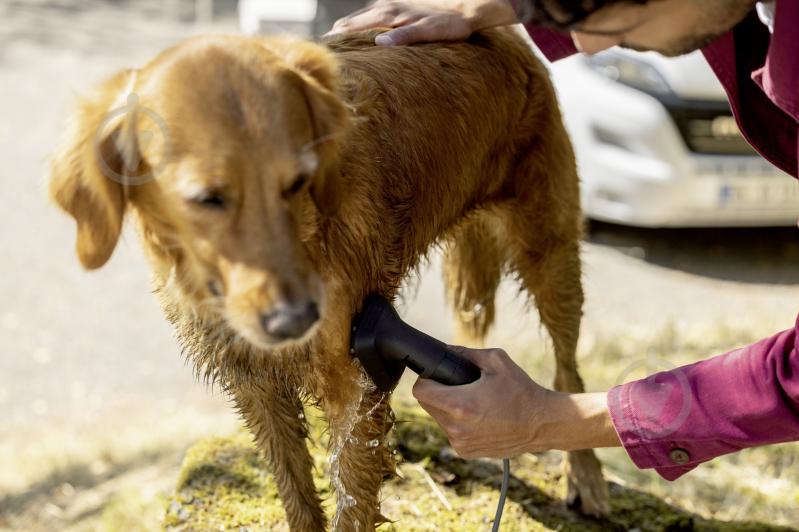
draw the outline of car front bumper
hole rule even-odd
[[[582,180],[583,209],[589,218],[628,225],[649,227],[795,226],[799,217],[799,182],[771,165],[761,157],[751,154],[727,155],[698,153],[691,150],[673,115],[658,98],[608,79],[590,70],[577,58],[570,58],[555,68],[555,79],[563,108],[565,120],[574,144]]]

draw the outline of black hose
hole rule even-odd
[[[510,474],[510,470],[509,459],[503,459],[503,476],[498,504],[492,528],[492,532],[498,532],[503,512],[508,490]]]

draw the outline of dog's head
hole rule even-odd
[[[135,212],[145,244],[163,278],[169,276],[194,309],[219,313],[236,332],[254,344],[267,349],[307,337],[318,319],[324,295],[318,271],[307,247],[322,217],[330,215],[338,206],[337,168],[338,142],[348,126],[348,110],[335,94],[336,66],[328,51],[309,43],[236,37],[207,37],[190,40],[165,53],[139,71],[125,71],[114,76],[81,101],[62,146],[53,159],[50,189],[53,199],[77,221],[77,256],[87,269],[104,266],[116,246],[126,209]]]

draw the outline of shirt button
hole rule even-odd
[[[684,449],[680,448],[676,448],[669,452],[669,457],[673,463],[680,465],[684,465],[690,461],[690,456],[688,452]]]

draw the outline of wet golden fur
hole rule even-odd
[[[126,214],[135,217],[162,304],[199,376],[221,384],[232,397],[270,463],[293,530],[318,530],[327,526],[311,478],[311,460],[305,444],[304,400],[317,401],[329,417],[332,448],[342,447],[334,487],[352,496],[356,504],[339,503],[338,526],[345,531],[379,523],[378,494],[384,475],[395,468],[386,446],[368,448],[364,442],[384,439],[392,420],[387,398],[363,385],[363,377],[348,353],[350,320],[370,291],[394,297],[404,279],[436,243],[445,245],[447,285],[464,343],[480,344],[494,318],[494,294],[502,274],[514,274],[535,303],[554,342],[558,390],[582,391],[575,360],[582,302],[578,248],[580,229],[578,182],[573,155],[546,72],[520,37],[510,30],[493,30],[474,35],[467,43],[377,49],[372,34],[340,37],[323,46],[293,40],[226,36],[193,38],[165,52],[140,70],[119,72],[82,101],[52,166],[51,194],[57,203],[78,221],[77,254],[87,268],[100,268],[111,256]],[[317,325],[297,341],[279,342],[264,333],[258,318],[283,301],[318,301],[321,317]],[[579,497],[588,513],[601,512],[606,497],[598,463],[590,452],[572,453],[568,462],[570,499]],[[130,94],[162,120],[168,142],[142,138],[151,116],[135,107],[119,117],[111,111],[127,104]],[[137,186],[123,185],[104,176],[103,165],[122,175],[145,175],[159,166],[155,178]]]

